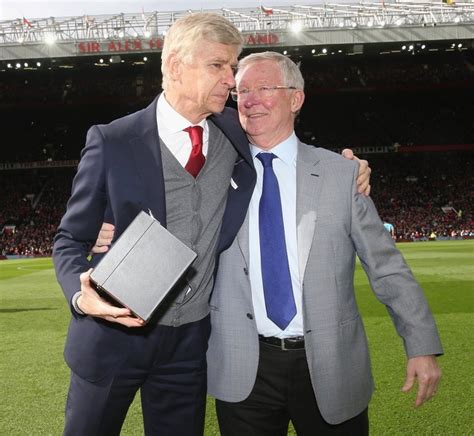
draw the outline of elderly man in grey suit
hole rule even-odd
[[[404,391],[410,390],[417,378],[418,384],[417,407],[434,395],[441,374],[435,356],[443,353],[435,324],[422,291],[380,220],[371,199],[359,194],[356,187],[358,164],[329,151],[301,143],[293,132],[294,121],[304,101],[304,82],[298,67],[288,58],[277,53],[253,53],[240,61],[233,96],[238,103],[240,121],[248,136],[257,176],[257,182],[245,221],[232,245],[221,254],[211,305],[212,330],[208,353],[208,393],[215,397],[221,435],[286,435],[290,419],[299,435],[368,435],[367,407],[373,391],[373,385],[367,340],[354,295],[355,258],[357,254],[377,297],[386,307],[404,344],[408,360]]]

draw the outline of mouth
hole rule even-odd
[[[255,113],[253,114],[247,114],[246,117],[251,119],[258,118],[259,118],[267,115],[263,113]]]

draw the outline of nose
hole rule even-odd
[[[230,65],[225,68],[225,71],[222,79],[224,83],[228,86],[229,89],[234,88],[236,83],[235,80],[234,75],[234,71]]]
[[[248,93],[244,98],[242,102],[244,106],[244,107],[249,108],[261,102],[260,94],[255,89],[251,89]]]

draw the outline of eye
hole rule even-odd
[[[222,69],[223,65],[220,63],[212,63],[211,66],[215,69]]]
[[[245,88],[241,88],[243,89],[240,89],[237,91],[239,95],[248,95],[249,93],[249,89]]]
[[[266,85],[258,87],[258,91],[261,92],[265,93],[269,92],[273,90],[273,88],[269,86],[264,86]]]

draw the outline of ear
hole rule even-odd
[[[171,53],[168,58],[167,60],[169,77],[174,81],[179,81],[182,73],[182,62],[180,58],[178,57],[176,53]]]
[[[297,114],[300,110],[303,104],[305,99],[305,95],[303,90],[298,89],[293,91],[291,99],[291,109],[292,113]]]

